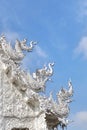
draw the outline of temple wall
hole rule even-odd
[[[5,130],[12,130],[14,128],[29,128],[29,130],[35,130],[34,127],[34,120],[31,118],[26,118],[20,119],[13,117],[9,118],[11,117],[6,117],[5,120]]]
[[[38,118],[37,116],[34,121],[35,123],[35,130],[48,130],[45,118],[45,113],[41,114]]]
[[[6,74],[5,76],[3,72],[2,74],[0,70],[0,130],[12,130],[14,128],[29,128],[29,130],[48,130],[46,124],[45,117],[45,113],[38,114],[38,110],[37,112],[35,108],[34,109],[24,102],[23,98],[20,92],[15,88],[11,84],[7,79]]]
[[[3,111],[3,81],[2,83],[3,79],[3,74],[0,68],[0,130],[3,130],[4,126],[4,122]]]
[[[3,116],[11,116],[9,117],[13,116],[12,117],[14,116],[20,118],[30,117],[31,115],[31,118],[34,114],[34,111],[32,107],[24,101],[24,97],[23,99],[21,92],[20,94],[20,91],[16,90],[18,89],[14,87],[7,79],[6,75],[3,74],[3,82],[2,80],[3,84],[2,82],[3,86],[2,84],[3,90]]]

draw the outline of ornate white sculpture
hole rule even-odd
[[[37,71],[32,74],[26,72],[21,69],[20,64],[25,55],[24,55],[23,51],[31,52],[36,44],[36,42],[32,41],[30,42],[30,46],[27,46],[26,43],[26,39],[25,39],[22,41],[16,40],[15,44],[15,48],[13,49],[10,43],[8,43],[4,35],[0,37],[0,57],[1,69],[6,77],[6,83],[8,82],[11,86],[12,84],[12,89],[15,89],[15,91],[19,92],[21,97],[23,98],[23,102],[28,106],[31,107],[34,112],[31,116],[33,118],[35,118],[42,115],[40,114],[42,113],[46,114],[45,115],[44,119],[47,124],[47,126],[46,130],[56,129],[58,125],[61,125],[62,127],[63,128],[67,126],[70,121],[67,118],[70,110],[69,107],[69,103],[72,102],[71,98],[70,98],[73,94],[73,87],[71,81],[68,82],[68,85],[69,89],[67,90],[63,88],[57,93],[57,96],[58,100],[56,101],[55,102],[53,98],[51,93],[49,98],[41,96],[39,93],[45,91],[46,83],[47,81],[51,80],[50,77],[51,77],[53,73],[53,69],[54,63],[48,63],[48,66],[44,65],[45,66],[41,69],[37,69],[35,70]],[[16,114],[14,111],[14,115]],[[38,127],[37,129],[39,129]]]

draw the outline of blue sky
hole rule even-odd
[[[69,125],[69,130],[87,130],[87,0],[7,0],[0,0],[0,33],[4,33],[11,42],[14,43],[15,39],[19,38],[21,41],[23,38],[27,38],[28,42],[28,43],[32,40],[38,41],[38,44],[36,48],[33,52],[26,55],[26,57],[23,62],[23,65],[25,69],[30,71],[31,73],[35,71],[36,68],[38,68],[42,67],[44,63],[46,64],[49,62],[54,61],[55,63],[54,69],[53,82],[51,83],[47,83],[46,95],[48,95],[50,91],[53,91],[54,95],[54,99],[56,94],[56,93],[62,86],[67,87],[67,83],[69,78],[71,77],[74,88],[74,100],[72,104],[71,105],[71,111],[70,118],[72,118],[75,122]]]

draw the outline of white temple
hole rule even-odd
[[[53,73],[53,69],[54,63],[50,63],[46,66],[45,66],[41,69],[36,69],[36,72],[35,72],[31,74],[23,70],[22,69],[20,65],[24,57],[25,56],[23,52],[26,51],[31,53],[37,42],[31,41],[29,46],[26,45],[26,38],[22,41],[16,40],[14,49],[11,45],[6,39],[4,35],[3,34],[0,38],[0,130],[57,130],[59,125],[63,130],[71,121],[67,119],[68,116],[70,111],[69,104],[71,102],[72,102],[71,98],[73,94],[73,89],[71,81],[68,82],[68,89],[66,89],[62,88],[57,94],[57,101],[54,101],[54,100],[51,93],[49,98],[41,96],[39,93],[45,91],[46,83],[48,81],[49,81]]]

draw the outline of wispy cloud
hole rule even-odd
[[[36,49],[36,54],[41,57],[46,58],[48,56],[47,53],[43,50],[42,49],[40,46],[36,46],[35,51]]]
[[[74,124],[73,122],[72,126],[74,129],[87,130],[87,111],[79,111],[81,112],[77,112],[76,115],[74,115],[73,119],[74,117]]]
[[[23,67],[26,69],[30,69],[31,71],[31,72],[35,70],[37,68],[39,68],[43,66],[43,64],[48,62],[48,54],[43,50],[42,49],[40,46],[36,45],[34,49],[31,53],[27,53],[27,54],[22,63],[23,63]]]
[[[72,118],[70,119],[73,119],[73,122],[68,126],[69,130],[87,130],[87,111],[80,111],[78,112],[70,117]]]
[[[82,124],[86,123],[86,128],[87,126],[87,111],[80,111],[82,112],[78,112],[76,115],[76,120],[78,120],[78,123]]]
[[[87,0],[80,0],[78,1],[77,12],[77,18],[79,22],[80,22],[84,20],[85,17],[86,19],[87,13]]]
[[[7,31],[10,29],[10,30],[16,26],[20,26],[19,27],[21,26],[22,28],[21,23],[19,19],[18,15],[14,7],[12,7],[11,3],[10,3],[5,0],[4,0],[0,2],[0,11],[1,9],[0,16],[0,32]]]
[[[20,36],[17,32],[9,31],[11,30],[7,31],[3,31],[3,33],[6,37],[8,40],[9,41],[15,42],[15,40],[20,38]]]
[[[75,49],[74,51],[75,55],[83,55],[84,58],[87,59],[87,36],[83,36],[85,37],[82,37],[79,43]]]

